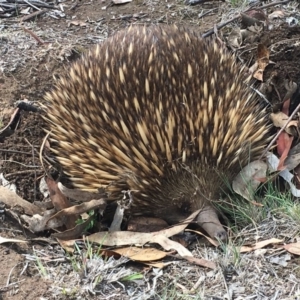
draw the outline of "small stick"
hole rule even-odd
[[[0,149],[0,152],[9,153],[15,153],[20,154],[31,155],[31,152],[27,152],[15,150],[4,149]]]
[[[27,0],[23,0],[23,1],[33,8],[39,11],[41,10],[41,9],[32,4],[28,1]]]
[[[28,21],[36,17],[45,13],[47,11],[43,10],[38,10],[40,11],[36,11],[28,15],[21,18],[20,22],[23,22]]]
[[[19,171],[11,173],[5,174],[5,178],[8,178],[12,176],[24,174],[30,173],[34,173],[32,172],[37,173],[37,172],[40,173],[44,173],[43,170],[22,170],[24,171]]]
[[[43,44],[46,43],[42,40],[34,33],[30,30],[24,27],[23,26],[23,30],[28,33],[40,44]]]

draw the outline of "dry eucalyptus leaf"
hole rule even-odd
[[[46,181],[45,177],[44,177],[42,178],[41,178],[39,186],[39,189],[45,199],[49,197],[49,191]]]
[[[279,177],[280,176],[289,184],[291,193],[296,197],[300,197],[300,190],[296,188],[295,184],[293,182],[294,175],[291,173],[286,169],[279,173]]]
[[[263,81],[263,70],[261,69],[257,69],[253,74],[253,78],[254,78],[260,81]]]
[[[280,171],[279,176],[280,176],[289,184],[291,193],[296,197],[300,197],[300,190],[296,188],[295,184],[293,182],[294,175],[291,173],[290,173],[288,168],[284,169],[285,170]],[[268,163],[272,172],[276,171],[278,168],[280,160],[279,161],[278,157],[271,153],[267,153],[267,157]],[[292,167],[292,165],[293,162],[289,161],[289,162],[291,165],[288,165],[288,167]]]
[[[43,210],[18,196],[18,195],[7,188],[2,186],[0,186],[0,201],[4,203],[7,207],[12,209],[15,207],[21,207],[23,210],[25,214],[30,215],[38,214],[42,214]]]
[[[71,204],[68,198],[64,195],[63,194],[58,187],[58,184],[53,180],[49,178],[46,178],[46,182],[49,190],[50,196],[50,198],[56,211],[60,211],[67,208],[71,207]],[[77,217],[69,214],[68,217],[59,215],[59,219],[64,221],[67,228],[70,229],[74,227],[77,219]]]
[[[86,27],[88,24],[86,22],[78,20],[72,20],[74,21],[70,21],[68,24],[68,26],[69,28],[72,24],[73,26]]]
[[[293,126],[297,128],[298,126],[298,121],[290,121],[286,126],[287,121],[289,117],[284,113],[283,112],[280,112],[276,113],[272,113],[270,114],[270,118],[272,121],[274,126],[280,128],[284,127],[285,125],[285,130],[288,134],[293,135],[295,135],[291,127]]]
[[[267,169],[268,167],[266,163],[260,160],[257,160],[250,163],[245,167],[241,170],[241,172],[237,175],[233,181],[232,186],[233,190],[237,193],[242,196],[246,199],[252,201],[253,199],[253,192],[256,191],[257,187],[265,180],[266,176]]]
[[[100,190],[99,193],[94,193],[80,190],[76,189],[70,189],[64,186],[63,185],[61,182],[58,182],[57,185],[61,192],[66,196],[74,200],[82,202],[86,202],[95,199],[99,199],[104,197],[105,195],[105,194],[104,190]]]
[[[269,58],[270,54],[270,50],[263,44],[258,44],[257,49],[257,56],[258,68],[264,71],[266,67],[269,63],[270,62]]]
[[[12,191],[12,192],[17,193],[17,188],[15,184],[11,183],[5,178],[3,173],[1,173],[0,176],[0,185],[2,185],[2,186],[7,188]]]
[[[300,164],[300,143],[298,144],[290,150],[288,156],[285,161],[285,166],[288,170],[292,170]]]
[[[289,252],[293,254],[300,255],[300,242],[296,242],[298,243],[294,243],[283,245],[282,247],[288,251]]]
[[[52,234],[52,237],[54,237],[61,240],[69,240],[76,239],[82,236],[82,235],[85,231],[87,227],[90,223],[93,220],[94,216],[90,216],[87,220],[79,224],[72,228],[62,232]]]
[[[291,259],[291,255],[288,253],[286,253],[286,254],[278,256],[273,256],[269,258],[269,260],[271,263],[279,265],[285,267],[288,265],[288,261],[292,260]]]
[[[236,48],[240,48],[240,47],[242,44],[242,36],[240,28],[238,27],[239,28],[234,28],[229,35],[227,39],[228,42],[231,47]]]
[[[180,244],[176,242],[172,241],[167,237],[159,232],[151,233],[145,233],[122,231],[117,231],[113,232],[99,232],[86,237],[87,242],[92,242],[107,246],[114,246],[137,245],[143,245],[147,243],[157,243],[162,246],[166,250],[170,250],[172,249],[177,251],[179,255],[184,256],[192,256],[192,253]]]
[[[258,80],[263,81],[263,74],[266,67],[270,62],[269,58],[270,54],[270,52],[268,48],[264,45],[262,44],[258,44],[257,49],[257,56],[256,61],[249,69],[250,73],[252,73],[254,78],[255,78]]]
[[[69,253],[74,253],[74,247],[77,240],[76,239],[70,240],[62,240],[57,238],[58,243],[59,243],[64,250]]]
[[[268,18],[271,20],[280,18],[284,18],[286,14],[285,13],[285,12],[281,10],[277,10],[277,11],[272,12],[274,13],[269,14]]]
[[[113,220],[109,228],[109,232],[120,231],[121,229],[121,225],[123,220],[125,209],[126,208],[118,203],[118,205],[115,212]]]
[[[216,265],[214,262],[210,261],[200,258],[190,257],[190,256],[188,257],[184,257],[186,260],[193,264],[208,268],[212,269],[216,269],[217,266]]]
[[[165,228],[170,227],[169,226],[166,221],[163,220],[159,218],[149,217],[134,217],[129,220],[127,228],[128,231],[143,232],[152,232],[161,230]]]
[[[23,243],[27,243],[27,241],[18,239],[6,238],[4,238],[0,236],[0,244],[7,243],[20,243],[18,242]]]
[[[165,252],[154,248],[147,248],[129,247],[125,247],[127,248],[122,248],[114,249],[113,252],[117,253],[130,259],[133,260],[144,262],[145,261],[152,261],[161,259],[167,256],[169,254]]]
[[[279,112],[277,113],[272,113],[271,112],[270,117],[272,121],[274,126],[276,127],[283,128],[281,127],[285,126],[286,122],[287,121],[289,117],[285,114],[283,112]]]
[[[106,201],[102,199],[98,199],[100,200],[92,200],[88,202],[80,204],[81,205],[75,205],[68,208],[63,209],[58,212],[49,219],[50,220],[54,218],[60,218],[64,216],[77,215],[79,215],[83,213],[91,210],[96,209],[102,208],[104,210],[106,206]]]
[[[197,234],[202,236],[206,238],[210,243],[216,247],[217,247],[221,244],[219,242],[213,239],[198,231],[196,230],[188,229],[185,231],[192,232],[197,233]]]
[[[250,252],[267,246],[270,245],[275,244],[279,244],[284,242],[284,240],[276,239],[277,238],[272,238],[267,240],[258,242],[255,245],[251,246],[242,246],[240,250],[240,253]]]
[[[28,229],[33,232],[40,232],[49,229],[54,229],[60,227],[64,225],[64,220],[56,218],[49,221],[52,215],[53,215],[57,212],[53,209],[52,210],[48,210],[44,212],[44,215],[42,215],[36,214],[31,217],[24,215],[21,216],[21,219],[25,221],[28,225]]]
[[[143,245],[149,242],[152,243],[157,243],[161,245],[165,250],[173,249],[177,251],[179,255],[184,256],[192,256],[191,252],[178,243],[170,240],[167,238],[179,233],[183,231],[194,218],[199,214],[200,210],[197,210],[181,223],[170,228],[155,232],[151,233],[144,233],[123,231],[107,232],[99,232],[86,237],[86,240],[107,246],[114,246],[137,245]]]

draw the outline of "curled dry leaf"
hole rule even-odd
[[[18,196],[18,195],[7,188],[2,186],[0,186],[0,201],[4,203],[8,208],[12,209],[15,207],[21,207],[26,215],[30,215],[31,216],[35,214],[42,214],[43,210],[40,208],[25,200]]]
[[[61,232],[53,234],[52,233],[52,237],[57,238],[61,240],[68,240],[75,239],[81,237],[92,220],[93,220],[94,216],[91,216],[83,222],[68,230]]]
[[[17,189],[16,185],[10,182],[5,178],[3,173],[1,173],[0,176],[0,185],[1,185],[7,188],[12,191],[12,192],[17,193]]]
[[[92,200],[89,202],[83,203],[79,205],[72,206],[68,208],[63,209],[58,212],[49,218],[48,222],[53,219],[58,218],[58,219],[62,219],[66,216],[77,216],[83,213],[91,210],[96,209],[102,208],[102,210],[104,210],[106,206],[106,202],[104,199],[101,199],[97,200]]]
[[[287,170],[284,170],[280,172],[279,175],[289,184],[291,193],[296,197],[300,197],[300,190],[296,188],[295,184],[293,182],[294,175]]]
[[[256,61],[249,69],[250,72],[253,73],[253,77],[257,79],[258,80],[263,81],[263,73],[266,67],[270,62],[269,58],[270,52],[266,46],[262,44],[258,44],[257,49],[257,56]]]
[[[19,121],[20,117],[20,108],[16,108],[13,112],[10,119],[9,123],[4,127],[1,128],[0,133],[0,142],[4,142],[5,138],[13,134]]]
[[[257,60],[259,69],[262,69],[264,71],[266,67],[270,62],[269,58],[270,54],[270,52],[268,48],[263,44],[258,44],[257,51]]]
[[[46,182],[49,190],[50,198],[53,204],[54,208],[58,211],[60,211],[71,206],[71,204],[67,197],[65,197],[58,187],[57,183],[53,180],[47,177]],[[68,215],[68,217],[61,218],[63,217],[61,215],[60,217],[62,221],[63,219],[67,228],[67,229],[74,228],[77,217],[72,215]]]
[[[44,212],[44,215],[42,215],[36,214],[31,217],[25,216],[27,215],[22,215],[21,218],[23,220],[28,224],[28,229],[33,232],[40,232],[49,229],[53,229],[58,228],[64,225],[64,220],[57,218],[53,219],[49,221],[52,215],[53,215],[57,212],[53,209],[52,210],[48,210]]]
[[[298,86],[297,83],[296,83],[292,81],[286,80],[284,85],[286,90],[287,91],[285,96],[283,100],[285,102],[290,99],[291,99],[293,95],[294,95],[297,90]],[[288,101],[288,108],[290,103]],[[288,113],[288,112],[289,111],[285,112]]]
[[[285,165],[286,169],[291,170],[292,170],[300,164],[300,143],[298,144],[290,150],[288,156],[285,161]]]
[[[286,13],[285,12],[281,10],[277,10],[277,11],[272,12],[274,13],[269,14],[268,18],[271,20],[280,18],[284,18],[286,15]]]
[[[227,39],[228,44],[233,48],[240,48],[240,47],[242,44],[242,34],[240,28],[238,27],[239,28],[234,28],[229,35]]]
[[[248,200],[251,201],[253,200],[253,194],[261,183],[265,181],[266,177],[266,174],[268,167],[266,163],[260,160],[257,160],[250,163],[245,167],[241,170],[241,172],[234,178],[232,186],[234,191]]]
[[[274,126],[280,128],[281,128],[285,127],[285,131],[289,134],[291,135],[295,135],[296,133],[291,127],[293,126],[297,128],[298,128],[298,124],[299,122],[294,120],[289,122],[287,125],[287,121],[289,117],[286,114],[282,112],[277,112],[279,113],[272,113],[270,114],[270,118],[272,121]]]
[[[253,74],[253,78],[254,78],[260,81],[263,81],[263,70],[261,69],[257,69]]]
[[[109,229],[110,232],[119,231],[121,230],[121,225],[123,220],[125,209],[126,208],[118,203],[118,205],[115,212],[114,217]]]
[[[58,187],[56,182],[52,179],[50,178],[46,178],[46,182],[49,192],[50,198],[53,204],[53,206],[57,211],[61,211],[60,210],[71,206],[70,202],[68,201],[67,197],[64,196]]]
[[[285,170],[280,171],[279,176],[280,176],[289,184],[291,193],[296,197],[300,197],[300,190],[296,188],[296,187],[293,182],[294,175],[291,173],[290,173],[288,168],[284,169]],[[267,158],[269,166],[270,166],[271,172],[274,172],[279,169],[278,168],[280,161],[275,155],[271,153],[267,153]],[[289,167],[292,167],[292,165],[289,165]]]

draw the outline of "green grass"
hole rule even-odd
[[[251,202],[238,195],[228,196],[228,203],[219,204],[219,208],[228,218],[229,226],[233,231],[238,230],[250,224],[256,225],[271,216],[279,217],[282,216],[289,218],[300,224],[300,206],[299,201],[295,200],[290,191],[282,192],[278,190],[276,184],[268,181],[264,186],[261,187],[261,192],[256,194],[261,194],[261,196],[254,196],[255,201]]]

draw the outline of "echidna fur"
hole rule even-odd
[[[111,201],[120,200],[123,196],[122,191],[130,190],[133,198],[131,209],[132,215],[156,216],[164,219],[171,224],[178,222],[199,208],[210,208],[219,197],[220,192],[226,189],[226,181],[230,182],[243,166],[260,155],[267,142],[268,124],[265,110],[258,103],[257,98],[245,83],[249,78],[243,67],[235,61],[234,57],[214,41],[202,39],[198,33],[192,29],[173,26],[156,26],[144,27],[134,26],[114,34],[73,64],[68,75],[61,78],[52,91],[46,93],[47,111],[45,118],[49,126],[52,151],[75,187],[86,191],[96,191],[100,188],[105,188]]]

